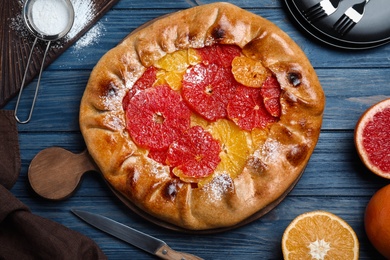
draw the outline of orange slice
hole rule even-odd
[[[282,242],[282,247],[283,255],[285,260],[296,260],[314,259],[318,260],[331,259],[337,259],[350,260],[359,258],[359,244],[358,239],[353,229],[341,218],[331,213],[324,211],[314,211],[305,213],[294,219],[286,229],[283,235]]]
[[[201,59],[196,50],[192,49],[186,50],[181,50],[170,53],[166,55],[156,62],[155,66],[159,69],[157,73],[157,79],[153,86],[167,84],[174,90],[181,90],[181,82],[184,74],[186,70],[190,65],[194,65],[200,63]]]
[[[248,141],[250,138],[250,134],[247,132],[242,130],[231,121],[224,119],[220,119],[213,123],[208,126],[207,130],[211,132],[212,136],[220,142],[222,147],[220,155],[221,160],[214,172],[229,174],[233,180],[239,173],[241,173],[246,163],[248,157],[250,153],[250,144]]]
[[[386,259],[390,259],[390,224],[389,226],[390,220],[390,183],[376,192],[372,197],[366,207],[364,220],[366,233],[369,239],[372,244]]]
[[[233,59],[232,64],[232,72],[236,81],[246,86],[251,87],[260,88],[269,75],[269,73],[265,67],[264,67],[260,61],[256,61],[250,58],[243,56],[238,56]]]

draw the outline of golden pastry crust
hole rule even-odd
[[[304,169],[311,155],[319,137],[325,100],[324,94],[313,68],[305,55],[295,42],[270,21],[227,3],[214,3],[177,12],[154,21],[130,34],[117,46],[104,55],[93,70],[81,102],[80,113],[80,127],[89,151],[104,176],[114,188],[122,193],[139,208],[160,219],[186,229],[201,230],[233,226],[246,219],[275,201],[292,186]],[[270,126],[267,137],[250,156],[242,173],[233,179],[226,175],[219,175],[201,188],[195,188],[190,184],[171,177],[169,167],[158,163],[147,157],[144,149],[140,149],[132,140],[126,128],[126,116],[122,105],[122,101],[127,92],[148,67],[167,54],[183,49],[204,47],[214,44],[231,44],[239,46],[247,57],[258,60],[275,75],[282,88],[280,100],[282,110],[280,120]]]

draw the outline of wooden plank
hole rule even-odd
[[[289,196],[300,197],[322,196],[337,197],[341,196],[350,197],[354,196],[359,197],[369,197],[377,190],[387,184],[390,184],[390,181],[379,177],[368,171],[360,161],[356,152],[353,142],[353,132],[323,132],[306,169],[302,177]],[[75,153],[80,153],[86,148],[79,132],[72,133],[21,133],[19,138],[22,155],[22,168],[18,183],[12,189],[18,196],[27,198],[31,196],[37,197],[32,191],[29,185],[27,177],[28,168],[31,161],[37,153],[48,147],[56,146],[61,147]],[[101,196],[94,191],[105,191],[103,196],[107,195],[107,187],[99,174],[95,173],[88,173],[82,182],[82,186],[76,191],[76,196]]]
[[[326,68],[317,69],[317,73],[324,90],[326,97],[326,105],[322,129],[325,131],[332,130],[353,130],[357,121],[363,112],[371,105],[390,96],[390,88],[387,87],[390,73],[390,68],[377,68],[373,70],[363,69],[351,69],[341,70],[334,68],[324,69]],[[41,87],[32,120],[29,124],[18,126],[20,131],[27,131],[31,129],[42,132],[51,131],[79,131],[78,119],[79,107],[80,101],[90,74],[90,70],[76,70],[64,71],[50,70],[45,73],[42,78]],[[27,113],[33,94],[34,88],[26,88],[24,96],[20,109],[21,116]],[[13,99],[4,109],[14,109],[15,103]],[[59,96],[63,97],[60,102],[58,100]]]
[[[51,63],[71,45],[105,14],[118,0],[92,0],[89,5],[85,5],[83,0],[73,0],[75,15],[74,25],[67,36],[53,43],[48,51],[46,60],[42,61],[43,54],[47,45],[46,41],[39,41],[34,50],[32,48],[35,37],[27,29],[22,18],[23,2],[19,1],[0,0],[1,12],[0,16],[4,19],[0,24],[0,32],[2,39],[0,58],[1,77],[0,78],[0,107],[3,107],[10,98],[18,93],[20,89],[25,69],[27,72],[25,82],[28,83],[40,72],[41,62],[45,68]],[[31,65],[27,67],[28,53],[32,53]],[[84,10],[86,6],[88,9]]]
[[[152,0],[148,2],[149,9],[155,9],[180,8],[178,9],[184,8],[188,8],[194,6],[205,4],[213,3],[216,1],[210,0],[170,0],[166,1],[156,0]],[[244,0],[233,0],[228,3],[234,4],[242,8],[282,8],[282,1],[267,0],[257,1],[256,2]],[[116,9],[146,9],[144,2],[140,1],[125,0],[121,0],[113,7]]]
[[[138,27],[147,22],[157,17],[176,11],[172,9],[160,9],[156,10],[142,9],[131,10],[125,9],[113,9],[106,14],[100,21],[98,26],[102,27],[101,35],[96,37],[94,43],[80,48],[75,45],[71,46],[66,57],[61,56],[48,69],[58,70],[71,69],[91,69],[101,57],[110,49],[116,46],[125,36]],[[388,68],[388,61],[385,53],[389,51],[390,45],[386,45],[369,50],[361,51],[351,51],[341,50],[325,46],[316,42],[313,38],[309,37],[301,32],[291,21],[286,13],[273,9],[247,9],[268,19],[276,24],[296,41],[306,54],[316,69],[321,68],[364,68],[368,67],[383,68]]]
[[[282,259],[280,243],[284,230],[295,217],[302,213],[316,209],[329,211],[341,217],[350,224],[356,232],[360,242],[360,259],[383,259],[376,253],[372,249],[362,228],[364,211],[369,198],[365,197],[356,198],[352,197],[288,197],[271,212],[260,219],[240,228],[221,233],[208,235],[186,234],[175,232],[158,227],[145,221],[116,202],[115,198],[105,197],[85,196],[81,197],[75,197],[63,202],[40,201],[33,198],[24,198],[22,201],[34,209],[33,213],[40,215],[80,232],[94,240],[111,259],[127,254],[132,256],[132,259],[153,259],[151,256],[88,225],[80,220],[70,212],[70,208],[77,208],[104,215],[163,240],[175,249],[195,254],[207,259],[260,259]]]

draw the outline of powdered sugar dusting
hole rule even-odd
[[[87,24],[93,20],[95,11],[95,3],[91,1],[83,0],[71,0],[74,9],[75,15],[73,26],[69,33],[66,35],[66,39],[70,40],[74,38]]]
[[[98,22],[95,26],[88,31],[83,37],[76,42],[75,46],[75,50],[78,50],[84,47],[86,47],[92,44],[94,44],[98,43],[99,39],[99,37],[103,36],[106,31],[106,29],[102,22]]]
[[[216,176],[214,178],[211,182],[204,186],[203,188],[208,195],[209,199],[212,201],[220,201],[227,192],[229,192],[233,191],[233,185],[232,180],[228,174],[224,173],[225,174],[219,174]]]

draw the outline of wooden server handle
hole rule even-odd
[[[28,172],[28,177],[31,187],[36,193],[44,198],[54,200],[62,200],[72,195],[78,186],[83,175],[85,173],[89,171],[99,171],[98,167],[94,163],[87,150],[83,151],[82,153],[76,154],[59,147],[52,147],[43,150],[34,157],[30,165]]]

